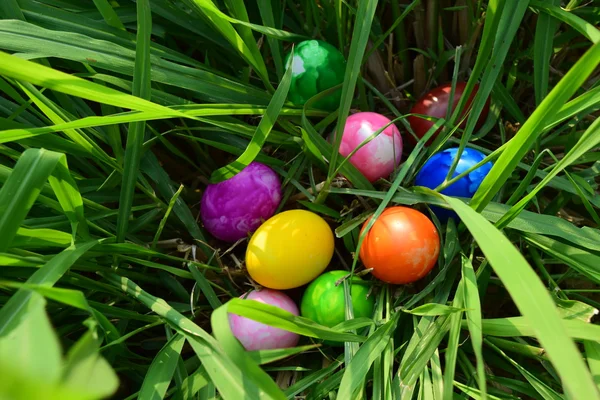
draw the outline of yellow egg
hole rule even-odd
[[[326,221],[316,214],[305,210],[292,210],[280,213],[272,217],[259,227],[250,240],[248,246],[246,254],[246,266],[251,277],[262,286],[273,289],[289,289],[301,286],[311,281],[324,271],[333,256],[334,248],[334,239],[332,231]]]

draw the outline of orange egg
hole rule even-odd
[[[405,284],[414,282],[426,276],[436,264],[440,249],[440,241],[436,227],[429,218],[419,211],[406,207],[397,206],[386,208],[376,221],[364,239],[359,253],[360,257],[366,268],[372,268],[372,274],[382,281],[394,284]],[[361,232],[365,229],[369,221],[368,219],[363,226]]]

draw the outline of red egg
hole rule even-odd
[[[446,118],[451,88],[451,82],[433,89],[418,100],[410,111],[410,113],[425,115],[438,118]],[[408,120],[414,133],[420,138],[424,136],[430,128],[434,125],[435,121],[429,121],[417,116],[409,116]],[[466,86],[466,82],[457,82],[452,105],[452,111],[456,108]],[[476,129],[480,128],[486,120],[489,109],[489,98],[488,98],[477,122]],[[464,117],[466,112],[469,108],[477,92],[480,85],[476,84],[464,108],[460,118]],[[431,144],[437,135],[441,131],[441,127],[430,139],[427,143],[427,145]],[[415,145],[416,141],[410,133],[407,137]],[[459,126],[464,129],[466,125],[466,120]]]
[[[395,284],[407,284],[418,280],[426,276],[436,264],[440,249],[440,241],[436,227],[429,218],[419,211],[406,207],[396,206],[386,208],[373,225],[363,240],[359,253],[360,258],[367,268],[372,268],[372,274],[377,278],[385,282]],[[368,219],[362,227],[361,235],[368,223]]]

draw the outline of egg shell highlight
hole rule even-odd
[[[256,162],[252,162],[240,172],[228,180],[208,185],[202,197],[201,204],[201,218],[205,227],[214,237],[227,242],[234,242],[245,237],[259,227],[263,221],[269,218],[274,214],[281,199],[281,183],[276,173],[266,165]]]
[[[296,346],[299,340],[299,335],[288,331],[277,328],[243,317],[229,313],[228,316],[231,330],[235,337],[241,342],[245,349],[249,351],[275,349],[287,348]],[[266,304],[278,307],[295,315],[299,315],[298,308],[291,298],[284,293],[275,290],[265,289],[259,291],[255,290],[240,296],[240,298],[254,300]]]
[[[440,249],[440,241],[436,227],[429,218],[419,211],[406,207],[396,206],[386,208],[379,217],[366,235],[361,246],[359,255],[366,268],[372,268],[372,275],[385,282],[393,284],[404,284],[411,283],[423,278],[430,272],[437,262]],[[368,223],[370,219],[363,224],[361,235]]]
[[[246,253],[246,265],[249,275],[258,283],[263,286],[274,289],[289,289],[301,286],[314,279],[325,270],[331,260],[334,250],[334,241],[333,232],[325,220],[316,214],[305,210],[291,210],[277,214],[265,222],[254,234],[249,242]]]
[[[395,125],[391,124],[373,139],[358,150],[350,159],[351,164],[355,166],[370,182],[374,182],[378,179],[388,177],[401,162],[403,143],[400,133]],[[372,112],[359,112],[348,117],[343,131],[339,152],[345,158],[366,139],[391,122],[388,118],[380,114]]]
[[[350,273],[340,269],[322,274],[308,286],[302,298],[300,310],[302,316],[312,320],[322,325],[332,327],[340,323],[345,321],[345,303],[344,286],[343,282],[336,286],[335,284]],[[354,318],[365,317],[370,318],[372,316],[375,300],[373,296],[368,296],[370,286],[359,283],[365,281],[354,275],[351,286],[351,293]]]
[[[434,189],[444,182],[452,165],[458,154],[459,147],[453,147],[434,154],[422,167],[419,171],[415,179],[415,185]],[[472,198],[475,193],[493,166],[493,162],[487,162],[441,191],[440,193],[450,196],[468,198]],[[462,153],[452,177],[456,177],[472,168],[486,157],[483,153],[477,150],[469,148],[465,148]],[[432,209],[441,221],[451,218],[458,218],[454,211],[438,207],[433,206]]]
[[[318,40],[306,40],[295,45],[292,63],[292,79],[288,95],[288,99],[296,105],[302,106],[312,97],[343,82],[346,68],[346,62],[341,52],[333,46],[326,42]],[[329,110],[335,110],[339,105],[341,97],[341,88],[311,104],[314,107]],[[291,55],[291,51],[286,57],[286,65]]]
[[[421,97],[415,104],[410,111],[411,114],[418,114],[425,115],[437,118],[446,118],[451,91],[451,82],[435,88]],[[417,116],[411,115],[407,119],[413,131],[418,138],[422,138],[433,125],[436,121],[429,121]],[[452,110],[454,110],[461,98],[466,86],[466,82],[456,82],[454,97],[452,103]],[[476,125],[476,129],[480,128],[486,120],[489,110],[490,102],[488,98],[480,115]],[[463,109],[463,112],[459,118],[462,119],[469,108],[479,88],[477,83],[473,89]],[[433,135],[426,144],[430,145],[442,129],[440,127]],[[415,138],[409,134],[408,137],[410,142],[416,144]],[[466,125],[466,120],[461,123],[460,128],[464,129]]]

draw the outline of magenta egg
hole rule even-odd
[[[350,162],[371,182],[388,177],[399,164],[401,159],[403,144],[399,129],[392,123],[377,136],[361,148],[350,158]],[[372,112],[359,112],[348,117],[344,129],[339,151],[342,156],[346,157],[366,139],[374,133],[391,122],[388,118],[380,114]]]
[[[291,332],[269,326],[247,318],[229,313],[229,321],[232,332],[237,339],[241,342],[245,349],[251,351],[294,347],[299,342],[299,335]],[[298,308],[292,299],[282,292],[269,289],[263,289],[259,291],[252,291],[241,296],[240,298],[253,300],[281,308],[297,316],[299,312]]]
[[[246,236],[258,228],[263,221],[273,216],[281,199],[281,183],[276,173],[266,165],[257,162],[253,162],[233,177],[220,183],[208,185],[203,195],[201,203],[201,218],[205,228],[215,237],[226,242],[234,242]]]

